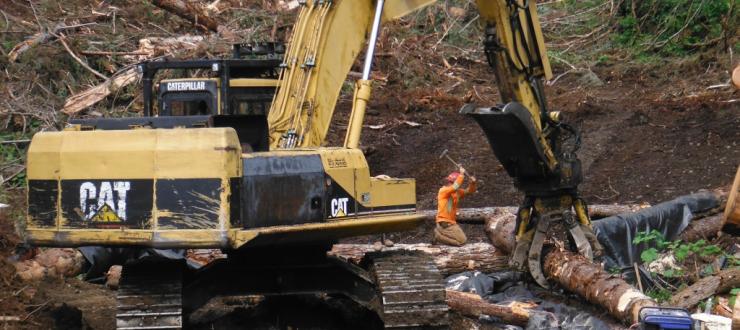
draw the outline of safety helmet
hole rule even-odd
[[[460,173],[456,171],[451,173],[446,178],[449,183],[454,183],[460,175]]]

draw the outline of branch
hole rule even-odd
[[[64,47],[73,58],[85,68],[97,76],[108,81],[109,77],[106,76],[95,70],[89,66],[86,62],[81,59],[73,52],[65,41],[65,37],[64,35],[60,33],[57,37]]]

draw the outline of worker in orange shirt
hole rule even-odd
[[[464,180],[465,172],[464,168],[460,167],[458,172],[453,172],[446,178],[447,184],[441,188],[438,193],[438,210],[436,218],[436,227],[434,233],[434,244],[444,244],[454,246],[463,246],[468,239],[456,221],[456,217],[459,201],[466,195],[476,191],[476,178],[471,175],[469,186],[465,189],[461,189]]]

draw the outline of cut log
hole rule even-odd
[[[727,292],[736,287],[740,287],[740,268],[722,270],[715,275],[706,277],[701,279],[692,285],[681,290],[670,299],[671,306],[683,308],[690,308],[711,296]]]
[[[719,231],[721,231],[723,223],[721,214],[711,216],[693,221],[692,220],[679,236],[679,239],[686,242],[694,242],[703,239],[710,239],[716,237]]]
[[[358,265],[366,253],[376,251],[382,247],[382,251],[419,251],[431,255],[434,259],[437,266],[444,276],[471,270],[478,270],[484,272],[493,272],[507,269],[508,257],[496,249],[491,244],[483,243],[474,243],[465,245],[461,247],[456,247],[441,245],[425,244],[396,244],[391,247],[385,247],[366,244],[335,244],[329,254],[345,259]]]
[[[206,7],[197,2],[182,0],[151,0],[152,4],[191,22],[195,25],[218,33],[219,24],[217,20],[210,15]]]
[[[112,93],[138,80],[140,75],[134,66],[119,72],[110,79],[101,84],[68,98],[62,110],[65,114],[73,114],[81,111],[99,102]]]
[[[623,280],[608,273],[600,266],[588,261],[585,257],[571,252],[555,249],[546,254],[544,258],[544,271],[546,275],[566,289],[585,298],[590,302],[603,307],[614,317],[619,320],[631,321],[633,325],[637,322],[639,310],[646,306],[657,306],[657,303]]]
[[[488,237],[495,247],[505,253],[510,254],[516,244],[514,232],[516,223],[516,215],[512,213],[505,213],[507,214],[492,215],[487,217],[485,221],[485,226],[484,230]]]
[[[78,250],[69,248],[62,249],[56,248],[42,251],[32,259],[18,262],[14,264],[19,278],[24,281],[34,282],[52,278],[67,277],[74,277],[81,273],[85,260],[82,254]]]
[[[485,301],[477,294],[462,292],[451,290],[446,290],[446,302],[450,308],[464,315],[477,318],[482,315],[487,315],[496,317],[501,319],[503,323],[521,326],[526,326],[530,317],[530,310],[515,304],[511,306],[507,306],[494,304]]]
[[[487,217],[503,215],[507,214],[516,215],[517,207],[504,206],[504,207],[465,208],[457,210],[457,221],[464,223],[485,223]],[[643,206],[635,204],[630,204],[626,205],[589,205],[589,213],[592,218],[601,218],[623,213],[633,212],[638,210]],[[435,220],[437,210],[423,210],[419,212],[424,214],[427,220]]]

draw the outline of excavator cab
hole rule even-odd
[[[267,151],[269,146],[267,115],[278,84],[278,71],[284,49],[283,44],[273,43],[261,43],[256,45],[240,44],[234,45],[233,57],[229,59],[174,60],[156,61],[146,61],[139,64],[138,69],[142,74],[144,105],[144,116],[127,118],[78,119],[70,120],[68,130],[126,130],[136,128],[184,128],[229,127],[235,130],[243,151]],[[162,79],[156,83],[159,74],[166,71],[171,74],[183,75],[189,78]]]

